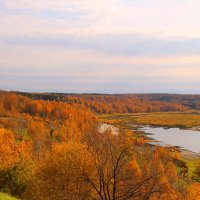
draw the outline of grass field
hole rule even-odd
[[[198,128],[198,125],[200,128],[200,112],[194,111],[196,112],[172,112],[146,113],[141,113],[125,114],[119,115],[115,114],[107,115],[101,115],[100,118],[103,122],[108,123],[119,126],[125,126],[130,124],[145,125],[163,126],[172,127],[192,128],[194,127]]]
[[[189,113],[153,113],[145,115],[142,115],[138,117],[134,120],[136,124],[151,125],[162,126],[177,127],[177,126],[185,128],[190,128],[198,126],[200,126],[200,113],[196,112],[195,113],[191,112],[187,112]]]
[[[0,193],[0,200],[20,200],[18,199],[17,199],[8,195],[4,193]]]

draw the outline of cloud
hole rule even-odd
[[[200,55],[200,38],[190,39],[163,38],[155,38],[151,36],[147,35],[143,35],[136,33],[128,34],[110,34],[98,36],[82,37],[74,35],[59,36],[61,37],[55,36],[47,37],[49,36],[39,37],[38,36],[32,37],[21,36],[15,37],[5,37],[4,40],[5,44],[31,47],[35,47],[62,48],[69,49],[86,50],[90,50],[106,54],[116,55],[137,56],[165,56],[196,55]]]
[[[93,92],[182,92],[198,92],[200,70],[200,26],[198,20],[200,16],[199,10],[200,2],[196,0],[171,0],[167,1],[147,0],[136,0],[132,1],[126,0],[42,0],[38,1],[20,0],[1,0],[0,5],[0,84],[3,89],[12,89],[28,91]]]
[[[21,32],[39,32],[52,31],[52,29],[62,32],[68,32],[69,28],[74,29],[82,34],[86,34],[91,35],[98,34],[126,32],[135,31],[157,35],[185,37],[199,37],[200,33],[199,25],[197,20],[200,16],[199,9],[200,4],[198,0],[183,1],[179,0],[160,1],[154,0],[143,1],[143,0],[126,1],[118,0],[60,0],[58,1],[52,0],[30,1],[24,0],[3,0],[2,6],[3,8],[2,15],[7,18],[12,28],[12,31],[15,32],[14,27],[22,25],[23,27],[25,25],[25,29],[21,28]],[[16,16],[19,21],[15,21],[12,27],[12,21],[14,21]],[[30,28],[26,28],[27,25]]]
[[[14,49],[12,45],[10,47],[6,46],[2,46],[4,50],[0,55],[0,69],[1,73],[0,84],[2,89],[31,91],[35,91],[80,92],[101,92],[112,93],[135,92],[164,92],[175,91],[184,92],[184,87],[186,92],[198,92],[199,79],[200,73],[200,56],[190,56],[186,57],[182,56],[178,57],[174,56],[165,57],[146,57],[112,56],[91,51],[87,51],[67,49],[60,49],[20,46],[16,46]]]
[[[11,73],[6,74],[1,78],[0,82],[2,89],[15,90],[45,92],[43,91],[53,92],[90,92],[113,93],[121,93],[156,92],[167,92],[190,93],[198,93],[199,89],[198,86],[200,82],[197,74],[195,77],[188,75],[190,76],[180,76],[177,74],[163,74],[169,71],[166,69],[153,68],[150,70],[149,66],[144,66],[141,68],[132,66],[132,71],[129,75],[122,73],[121,75],[115,72],[111,73],[110,66],[107,66],[107,70],[102,71],[102,73],[94,72],[90,73],[86,70],[80,76],[80,72],[66,72],[63,67],[62,74],[58,75],[53,74],[48,71],[42,73],[41,71],[35,72],[29,71],[29,73],[25,73],[22,71],[17,70],[17,73],[9,74]],[[152,69],[157,71],[157,73],[152,75],[152,71]],[[151,72],[149,75],[148,72]]]

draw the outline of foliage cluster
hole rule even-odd
[[[8,195],[4,193],[0,193],[0,199],[3,200],[17,200],[17,199]]]
[[[153,112],[157,112],[164,111],[162,112],[175,111],[183,111],[188,109],[188,107],[183,105],[179,102],[174,102],[176,103],[149,99],[143,97],[143,96],[131,94],[115,94],[117,95],[99,94],[55,94],[47,93],[49,94],[22,93],[23,95],[28,96],[34,99],[52,100],[60,102],[64,102],[68,104],[75,105],[81,105],[88,109],[100,114],[105,113],[113,114],[114,113],[124,113]]]
[[[158,147],[148,147],[143,139],[138,140],[131,131],[123,130],[117,134],[113,134],[108,130],[102,133],[98,131],[99,123],[98,119],[91,111],[87,110],[81,105],[71,105],[60,102],[37,100],[32,100],[26,97],[10,93],[1,93],[0,98],[0,187],[0,191],[8,193],[21,199],[30,200],[88,200],[93,199],[100,200],[150,200],[169,199],[174,200],[183,199],[187,200],[198,197],[199,185],[190,183],[188,188],[186,182],[182,183],[183,177],[177,170],[173,160],[178,157],[173,153],[164,148]]]

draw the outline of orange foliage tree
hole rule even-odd
[[[2,128],[0,130],[0,189],[1,191],[8,192],[14,195],[19,195],[25,191],[26,187],[26,183],[30,177],[29,175],[30,175],[32,171],[31,156],[31,152],[30,143],[25,141],[18,143],[15,142],[14,134],[10,131]]]

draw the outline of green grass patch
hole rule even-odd
[[[12,197],[9,195],[4,193],[0,193],[0,200],[19,200],[19,199]]]
[[[183,159],[183,161],[185,161],[188,168],[188,173],[189,177],[196,181],[200,182],[200,177],[196,172],[197,167],[199,163],[199,159],[195,158],[197,159],[194,158],[192,159]]]

